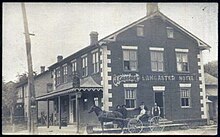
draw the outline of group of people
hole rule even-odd
[[[149,116],[150,114],[150,112],[147,107],[144,103],[145,102],[142,102],[139,108],[135,108],[138,109],[139,109],[139,116],[138,114],[137,119],[139,119],[146,114]],[[157,104],[158,103],[155,103],[151,110],[151,113],[153,117],[156,116],[160,116],[161,113],[160,108]]]
[[[139,110],[139,115],[138,113],[137,119],[139,119],[143,117],[144,116],[150,117],[148,116],[150,116],[150,112],[147,107],[144,103],[145,102],[142,102],[139,107],[134,109],[135,110]],[[123,118],[127,118],[127,110],[125,105],[119,106],[121,105],[117,105],[116,108],[115,112],[116,111],[120,112],[123,116]],[[155,103],[151,110],[152,117],[153,116],[160,116],[161,112],[160,107],[156,104],[158,103]]]

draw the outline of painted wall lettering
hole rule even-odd
[[[115,75],[114,73],[113,78],[113,83],[116,87],[117,86],[122,83],[130,83],[128,82],[134,83],[135,81],[135,83],[139,82],[140,79],[139,74],[127,74]]]
[[[182,81],[180,82],[189,81],[196,81],[197,79],[196,75],[166,75],[140,75],[136,73],[137,74],[132,74],[128,73],[130,74],[122,74],[118,75],[114,74],[113,77],[113,84],[116,86],[120,85],[122,83],[136,83],[140,81]]]

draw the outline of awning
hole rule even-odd
[[[80,87],[78,88],[68,87],[65,89],[54,91],[41,96],[36,97],[36,100],[39,101],[43,101],[45,100],[54,98],[54,97],[67,95],[71,93],[83,92],[88,91],[88,92],[101,91],[102,93],[103,87],[95,82],[91,76],[85,78],[80,80]]]
[[[80,87],[97,87],[95,88],[100,87],[101,89],[102,86],[96,83],[92,77],[90,76],[88,77],[87,77],[83,79],[80,80]]]

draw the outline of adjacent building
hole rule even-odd
[[[16,106],[15,113],[17,116],[25,117],[26,121],[29,115],[28,106],[28,83],[27,79],[25,79],[17,83],[16,87],[17,93],[17,102]],[[49,92],[52,91],[52,86],[53,82],[51,76],[51,72],[50,74],[49,70],[45,70],[45,66],[41,66],[41,73],[35,76],[34,77],[35,94],[36,98],[38,96],[40,96]],[[40,118],[42,112],[46,114],[47,110],[46,106],[47,106],[46,102],[38,102],[38,118]],[[52,103],[50,104],[51,108],[51,114],[53,111],[53,105]]]
[[[209,108],[208,110],[210,119],[216,121],[217,121],[218,117],[218,79],[215,77],[207,73],[205,73],[205,79],[206,95],[209,102]]]

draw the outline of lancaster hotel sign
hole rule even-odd
[[[114,74],[113,77],[113,84],[116,86],[120,85],[122,83],[136,83],[140,81],[159,81],[157,82],[162,81],[179,81],[183,82],[190,81],[196,81],[197,79],[196,75],[147,75],[131,74],[122,74],[118,75]]]

